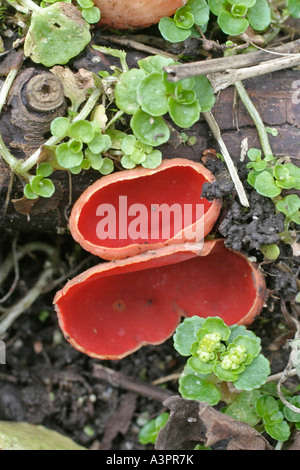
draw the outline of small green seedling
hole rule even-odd
[[[270,383],[261,387],[261,390],[245,391],[241,392],[232,403],[222,409],[224,413],[257,429],[261,432],[265,431],[273,439],[280,442],[284,442],[288,440],[294,428],[297,431],[300,427],[300,395],[291,396],[291,392],[287,389],[283,389],[283,393],[287,402],[299,409],[299,413],[292,410],[279,399],[276,390],[275,384]]]
[[[281,235],[281,237],[284,241],[289,242],[291,241],[291,237],[289,233],[290,225],[291,223],[300,224],[300,199],[298,195],[294,194],[289,194],[285,198],[279,199],[276,203],[276,209],[280,212],[282,212],[285,216],[284,224],[285,228],[284,232]]]
[[[269,362],[261,353],[261,341],[254,333],[248,330],[243,326],[227,326],[221,318],[215,317],[202,318],[195,316],[186,319],[179,325],[174,335],[174,347],[182,356],[190,356],[179,380],[179,391],[184,398],[208,402],[212,406],[218,404],[222,398],[221,382],[231,382],[237,390],[253,390],[264,384],[270,372]]]
[[[103,175],[111,173],[114,169],[114,165],[110,158],[101,156],[106,153],[110,148],[112,144],[110,136],[102,133],[101,127],[98,121],[78,120],[72,123],[66,118],[59,117],[53,120],[51,124],[51,133],[55,136],[65,140],[54,148],[57,162],[59,166],[64,169],[68,169],[71,173],[76,174],[80,173],[82,169],[87,170],[90,168],[97,170]]]
[[[121,144],[121,149],[124,154],[120,161],[122,166],[126,169],[130,169],[135,167],[139,164],[146,168],[157,168],[161,164],[162,160],[162,153],[158,150],[153,150],[153,147],[149,145],[146,145],[137,140],[134,135],[129,134],[124,137]]]
[[[153,147],[158,146],[168,141],[170,137],[170,128],[162,117],[168,113],[175,124],[181,128],[189,128],[200,119],[200,111],[209,111],[216,101],[213,90],[208,79],[204,76],[181,80],[176,83],[172,83],[167,80],[167,75],[164,71],[163,67],[176,63],[171,59],[158,55],[138,60],[139,69],[131,69],[120,76],[115,88],[115,94],[116,104],[119,109],[132,116],[130,123],[131,128],[136,138],[142,143]]]
[[[280,253],[280,251],[279,247],[275,244],[271,244],[269,245],[262,245],[260,248],[264,256],[269,260],[275,260],[279,257]]]
[[[36,175],[31,176],[29,183],[27,183],[24,189],[24,195],[29,199],[37,199],[39,196],[47,198],[51,197],[55,193],[55,188],[54,184],[48,177],[53,173],[53,169],[50,163],[44,162],[38,166],[36,170]]]
[[[162,18],[159,24],[159,28],[162,35],[167,41],[175,43],[181,42],[191,36],[199,36],[198,27],[202,32],[205,32],[211,13],[217,17],[217,21],[220,28],[224,33],[230,36],[236,36],[245,32],[250,25],[256,31],[261,32],[267,29],[271,22],[271,10],[267,0],[207,0],[189,0],[185,6],[179,8],[176,12],[173,18]]]
[[[169,418],[169,414],[168,412],[164,412],[144,425],[141,429],[138,436],[139,440],[140,443],[145,445],[148,444],[155,444],[159,431],[164,427],[167,422]]]
[[[281,194],[282,189],[300,189],[300,168],[291,163],[278,163],[272,155],[267,155],[262,160],[262,154],[259,149],[251,148],[247,154],[250,161],[246,166],[250,171],[247,178],[248,183],[255,188],[258,193],[266,197],[273,198]]]
[[[159,23],[159,28],[160,32],[165,39],[170,42],[175,43],[181,42],[191,36],[199,36],[196,27],[199,27],[205,33],[210,14],[209,7],[206,0],[189,0],[185,6],[179,8],[176,12],[173,18],[163,17]]]

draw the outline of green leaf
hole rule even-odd
[[[62,117],[57,117],[52,121],[50,126],[50,130],[53,136],[57,137],[62,139],[63,138],[67,136],[69,127],[70,125],[70,121],[68,118]]]
[[[25,185],[24,190],[24,194],[27,199],[33,200],[38,198],[39,196],[38,194],[33,191],[30,183],[29,183]]]
[[[114,168],[114,164],[112,160],[110,158],[106,157],[103,160],[102,164],[99,170],[102,175],[107,175],[113,172]]]
[[[228,3],[227,0],[208,0],[208,4],[210,9],[213,14],[217,16],[219,15],[221,11],[225,9]]]
[[[74,152],[70,149],[69,148],[67,143],[63,143],[56,147],[56,148],[55,152],[58,164],[62,167],[68,169],[75,167],[81,164],[83,159],[83,153],[81,152]]]
[[[250,8],[254,6],[256,2],[256,0],[228,0],[228,2],[232,5],[242,5],[248,8]]]
[[[255,407],[257,414],[264,419],[265,417],[274,413],[275,412],[279,411],[279,407],[278,402],[274,397],[266,395],[261,395],[256,402]]]
[[[250,24],[255,31],[263,31],[270,25],[271,21],[271,10],[267,0],[256,0],[255,5],[249,9],[247,16]]]
[[[289,195],[284,198],[277,201],[276,206],[277,210],[284,213],[287,217],[291,217],[299,211],[300,207],[300,198],[296,194],[292,194],[290,195]]]
[[[196,100],[196,93],[192,90],[187,89],[183,89],[182,84],[178,83],[175,88],[175,97],[174,97],[177,102],[183,104],[191,104],[195,102]]]
[[[276,184],[281,187],[288,189],[293,188],[296,182],[296,180],[290,174],[289,170],[287,166],[283,164],[276,164],[274,168],[274,175],[276,179]]]
[[[169,418],[169,414],[168,412],[164,412],[154,419],[150,421],[144,426],[142,428],[139,433],[138,437],[140,443],[145,445],[148,444],[155,444],[157,437],[158,433],[166,424]]]
[[[126,135],[126,136],[122,141],[121,146],[121,150],[125,153],[123,154],[129,155],[134,151],[135,147],[137,141],[134,135]]]
[[[82,15],[85,20],[90,24],[95,24],[99,22],[101,17],[101,15],[100,10],[96,7],[95,6],[88,8],[84,8],[82,11]]]
[[[263,254],[267,259],[272,260],[276,260],[280,254],[280,250],[278,246],[275,244],[271,244],[269,245],[262,245],[260,248]]]
[[[128,169],[132,169],[136,167],[136,164],[129,158],[131,157],[127,155],[123,155],[120,162],[123,167],[123,168]]]
[[[287,6],[290,13],[294,18],[300,18],[300,5],[299,0],[287,0]]]
[[[283,409],[283,412],[286,419],[291,422],[296,423],[300,423],[300,396],[298,395],[299,396],[295,396],[288,400],[290,403],[298,408],[299,408],[299,413],[292,410],[287,406],[285,405]]]
[[[164,39],[168,41],[173,43],[177,43],[181,42],[185,40],[189,37],[191,33],[190,29],[183,29],[178,27],[174,19],[169,17],[165,17],[160,20],[158,27],[160,32]]]
[[[242,390],[252,390],[258,388],[263,384],[264,384],[267,378],[270,373],[270,365],[268,360],[260,353],[252,362],[251,364],[246,367],[244,372],[239,375],[237,380],[234,384],[237,389]]]
[[[300,190],[300,167],[297,166],[291,163],[287,163],[284,165],[289,171],[289,175],[293,177],[295,179],[295,183],[294,188],[298,190]]]
[[[137,139],[143,143],[147,145],[158,146],[168,141],[170,137],[170,129],[161,116],[155,117],[152,116],[140,109],[138,109],[134,114],[131,119],[130,125]]]
[[[278,130],[276,128],[266,127],[266,132],[270,134],[274,137],[278,136]]]
[[[55,187],[53,183],[50,179],[45,178],[41,180],[39,184],[39,188],[37,192],[39,195],[45,198],[49,198],[53,195],[55,191]]]
[[[264,171],[259,174],[255,177],[254,187],[258,193],[264,196],[272,198],[279,195],[281,193],[281,189],[277,186],[272,175],[267,171]]]
[[[207,317],[203,323],[202,328],[200,329],[206,330],[205,333],[218,333],[220,336],[222,341],[226,341],[229,337],[231,332],[230,328],[228,327],[220,317]],[[200,339],[202,335],[201,334],[197,334],[197,338]],[[201,333],[200,330],[199,333]]]
[[[79,140],[85,143],[91,143],[95,136],[95,132],[93,126],[90,121],[84,120],[79,120],[72,123],[69,128],[69,135],[74,139]]]
[[[290,435],[290,428],[287,422],[285,421],[281,421],[280,423],[276,423],[272,425],[265,424],[265,429],[268,434],[274,439],[280,442],[284,442],[288,440]]]
[[[218,363],[214,364],[213,369],[214,374],[221,380],[227,382],[233,382],[233,383],[237,380],[238,376],[238,371],[225,370],[221,365],[220,362],[216,362]],[[243,371],[245,367],[241,367],[240,371]]]
[[[145,152],[137,148],[136,147],[132,153],[131,152],[130,158],[135,164],[139,164],[143,163],[146,159],[146,155]]]
[[[171,65],[175,63],[174,59],[169,58],[159,55],[153,55],[155,56],[150,56],[143,59],[138,60],[138,64],[140,68],[144,70],[147,73],[158,72],[162,72],[163,68],[169,65]]]
[[[162,72],[152,72],[142,79],[138,86],[137,93],[137,98],[140,105],[143,111],[154,116],[162,116],[168,112],[168,100]]]
[[[43,175],[37,175],[30,181],[32,191],[42,197],[48,198],[52,196],[53,195],[55,191],[55,187],[52,181],[48,179],[43,179]]]
[[[79,140],[74,139],[70,139],[68,142],[68,145],[69,149],[76,153],[81,151],[83,147],[83,143]]]
[[[139,108],[139,104],[137,98],[137,90],[138,86],[141,81],[145,76],[145,71],[141,69],[137,69],[133,68],[127,72],[122,73],[115,87],[115,98],[117,107],[122,110],[126,113],[131,115],[135,113]]]
[[[197,373],[205,374],[209,374],[212,372],[213,368],[213,363],[209,362],[206,363],[202,361],[197,357],[190,357],[187,362],[188,366],[194,371]]]
[[[162,153],[158,150],[153,150],[147,155],[145,161],[141,163],[144,168],[154,169],[158,167],[162,162]]]
[[[46,177],[50,176],[53,172],[53,169],[50,163],[46,162],[42,162],[44,163],[39,164],[36,171],[37,175],[41,175],[42,177]]]
[[[239,4],[234,4],[236,5],[232,5],[231,10],[232,15],[235,17],[244,17],[246,14],[248,10],[246,6]]]
[[[180,323],[175,332],[173,336],[174,342],[174,348],[183,356],[191,356],[191,347],[194,342],[197,341],[197,333],[201,328],[205,320],[205,319],[198,316],[191,316],[193,317],[186,318]]]
[[[209,21],[210,13],[210,11],[206,0],[189,0],[187,4],[187,5],[190,9],[192,13],[194,18],[194,22],[198,25],[201,26],[205,24]]]
[[[214,105],[216,100],[214,92],[210,82],[206,76],[198,76],[196,77],[195,78],[195,82],[193,88],[196,94],[196,96],[201,108],[201,111],[204,112],[209,111]]]
[[[245,32],[249,24],[248,20],[246,18],[242,18],[234,17],[231,13],[226,10],[221,10],[219,15],[218,18],[218,23],[222,31],[226,34],[233,36],[239,35]]]
[[[94,6],[94,4],[93,0],[77,0],[77,3],[83,8],[90,8]]]
[[[200,113],[201,109],[198,100],[191,104],[184,104],[178,103],[171,95],[168,100],[169,108],[169,113],[174,123],[178,126],[182,128],[189,128],[198,121],[200,117]]]
[[[85,152],[85,156],[88,161],[89,161],[92,168],[99,171],[103,163],[103,157],[99,154],[95,154],[88,149]]]
[[[256,336],[254,332],[250,330],[249,330],[243,325],[233,325],[231,326],[230,327],[230,335],[228,339],[226,340],[226,344],[228,345],[234,341],[236,337],[244,335],[245,336],[249,336],[255,338],[259,343],[260,345],[260,338]]]
[[[83,18],[77,7],[72,4],[57,2],[37,12],[32,13],[29,29],[26,36],[24,46],[24,52],[26,57],[30,57],[33,62],[42,64],[47,67],[51,67],[57,64],[66,64],[71,59],[79,54],[91,40],[91,36],[88,23]]]
[[[239,394],[233,403],[226,407],[225,410],[221,410],[227,415],[239,421],[246,423],[253,427],[254,427],[260,422],[261,418],[257,413],[255,408],[256,400],[260,397],[260,393],[257,389],[252,391],[244,391]]]
[[[179,28],[186,29],[188,29],[192,27],[194,23],[194,17],[189,7],[188,6],[185,6],[178,8],[174,16],[174,20]]]
[[[189,375],[182,374],[179,380],[179,392],[183,398],[201,401],[206,402],[212,406],[218,404],[221,399],[221,394],[218,388],[213,384],[203,379],[196,375],[187,374]]]
[[[96,133],[96,134],[92,141],[88,143],[88,147],[92,153],[96,154],[99,153],[105,152],[110,149],[112,143],[111,139],[109,135]]]

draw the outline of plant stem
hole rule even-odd
[[[14,68],[10,70],[6,78],[0,91],[0,114],[5,103],[10,89],[17,74],[19,69],[18,68]]]
[[[31,170],[37,163],[39,159],[41,151],[44,146],[54,146],[60,142],[61,138],[56,137],[52,136],[38,149],[25,161],[22,164],[20,168],[21,172],[27,172]],[[79,121],[77,120],[85,119],[90,113],[93,109],[96,103],[102,92],[100,88],[96,88],[91,94],[85,104],[80,113],[76,116],[72,122]]]
[[[50,264],[50,266],[46,267],[36,283],[28,292],[22,299],[8,309],[0,323],[0,336],[2,336],[17,318],[35,302],[35,301],[47,286],[48,285],[53,274],[53,268]]]
[[[19,163],[18,159],[11,154],[5,145],[3,140],[2,137],[1,132],[0,134],[0,154],[4,160],[9,166],[13,172],[18,173],[18,169]]]
[[[207,112],[203,112],[202,114],[206,120],[220,148],[221,152],[223,156],[231,177],[235,185],[236,190],[238,194],[241,204],[246,207],[249,207],[249,203],[243,186],[233,162],[221,135],[221,132],[217,123],[212,113],[209,111]]]
[[[31,11],[37,12],[41,11],[41,7],[39,7],[36,3],[31,0],[6,0],[10,5],[18,11],[22,12],[23,13],[28,13]]]
[[[107,129],[115,122],[124,114],[124,111],[120,110],[119,110],[107,124],[105,128]]]
[[[235,87],[244,105],[251,117],[257,129],[259,136],[263,152],[265,157],[273,155],[273,153],[269,141],[268,135],[264,124],[259,113],[249,97],[249,96],[242,82],[240,81],[235,82]]]

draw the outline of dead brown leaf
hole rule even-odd
[[[158,450],[191,450],[195,448],[195,445],[201,443],[216,450],[271,450],[272,448],[266,439],[258,432],[250,426],[244,423],[238,421],[218,411],[206,403],[192,400],[187,400],[178,396],[174,396],[167,399],[163,404],[170,409],[170,417],[164,428],[159,432],[155,447]]]

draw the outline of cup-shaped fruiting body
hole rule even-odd
[[[105,25],[114,29],[137,29],[144,28],[159,22],[162,17],[168,16],[172,16],[179,7],[186,3],[184,0],[132,0],[128,1],[122,0],[94,0],[94,4],[101,10],[101,16],[100,25]]]
[[[211,202],[201,196],[203,183],[214,181],[214,177],[210,171],[201,164],[185,159],[175,158],[168,160],[164,160],[157,169],[147,169],[140,167],[130,170],[125,170],[103,177],[90,186],[80,197],[75,204],[72,210],[69,223],[72,236],[84,249],[106,260],[122,259],[155,249],[174,244],[200,242],[210,232],[218,217],[221,207],[221,201],[216,199]]]
[[[137,350],[144,344],[160,344],[171,336],[182,318],[197,315],[202,317],[220,316],[227,325],[238,324],[249,325],[262,309],[266,293],[264,277],[260,272],[243,254],[227,249],[223,240],[213,240],[197,245],[190,244],[172,245],[125,259],[102,263],[86,271],[67,283],[65,287],[57,294],[54,301],[61,328],[67,340],[78,350],[92,357],[102,359],[120,359]]]

